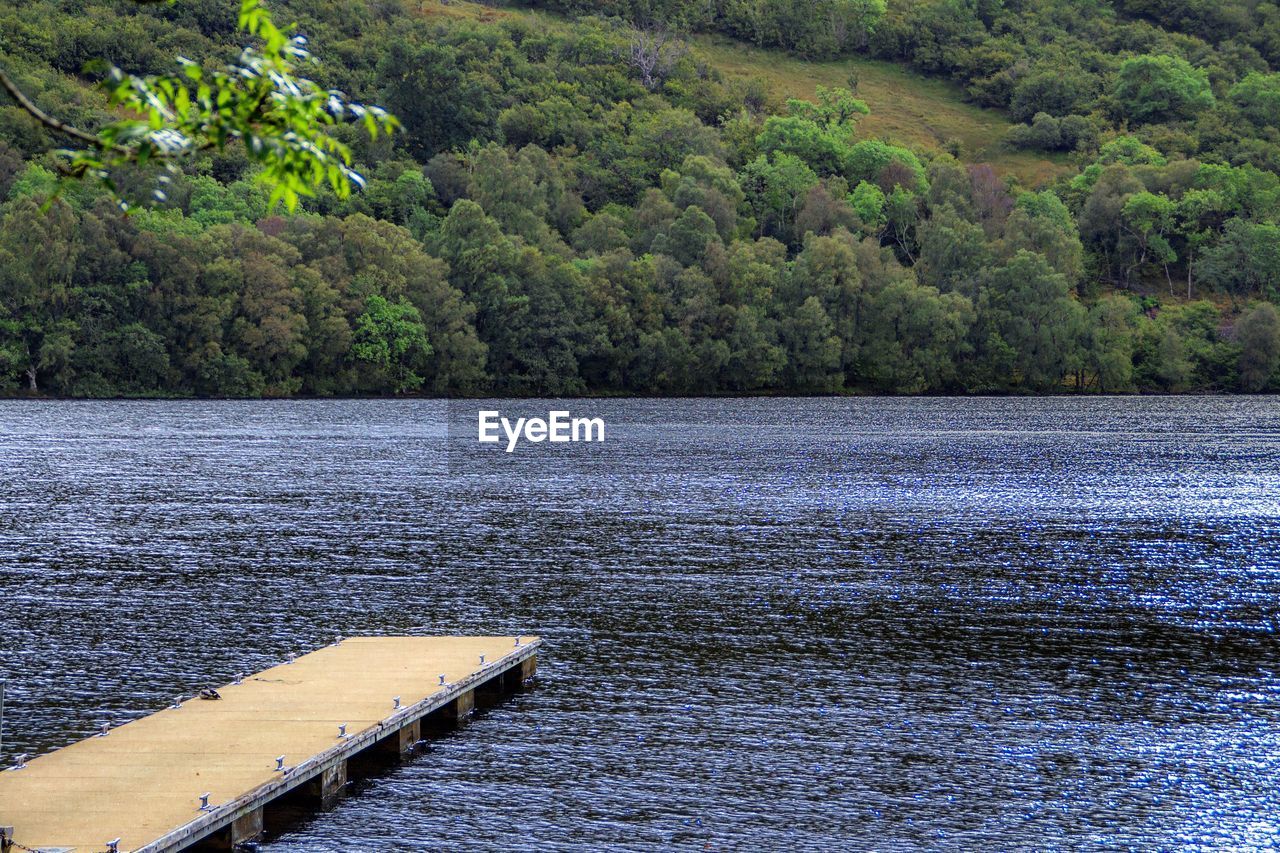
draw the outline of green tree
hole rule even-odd
[[[1280,125],[1280,73],[1264,73],[1255,71],[1248,74],[1229,89],[1229,98],[1249,120],[1260,127]]]
[[[212,228],[206,235],[219,259],[220,286],[234,296],[221,341],[247,361],[253,371],[262,378],[265,391],[273,395],[295,394],[302,386],[294,371],[306,358],[306,320],[293,272],[301,258],[293,246],[238,223]]]
[[[1076,113],[1096,95],[1097,81],[1093,76],[1077,69],[1056,64],[1055,67],[1041,68],[1022,78],[1015,85],[1010,105],[1010,111],[1015,120],[1028,123],[1038,113],[1045,113],[1052,117],[1060,117]]]
[[[1236,328],[1237,340],[1241,348],[1240,363],[1240,379],[1241,389],[1247,392],[1259,392],[1274,386],[1277,380],[1280,366],[1280,314],[1271,303],[1259,303],[1241,317]]]
[[[495,127],[498,113],[498,83],[487,75],[466,67],[465,57],[454,46],[434,42],[418,43],[394,38],[377,61],[377,78],[386,103],[404,125],[404,133],[409,151],[422,162],[442,151],[464,146],[472,139],[486,140]]]
[[[865,47],[872,33],[887,11],[887,0],[827,0],[818,4],[819,12],[825,12],[826,22],[829,28],[836,53],[852,47],[857,48]]]
[[[919,256],[916,268],[921,282],[944,292],[959,291],[972,299],[976,298],[981,277],[992,263],[993,253],[981,226],[960,216],[953,208],[947,206],[938,211],[918,228]]]
[[[140,323],[132,323],[115,329],[109,336],[108,364],[112,373],[112,390],[118,393],[144,393],[164,390],[171,364],[163,338]]]
[[[846,89],[828,89],[819,85],[816,103],[793,99],[787,102],[788,115],[767,117],[755,144],[761,153],[783,152],[797,156],[822,176],[841,174],[852,154],[854,122],[856,117],[870,113],[865,103],[857,99]]]
[[[841,340],[835,333],[834,325],[816,296],[809,296],[783,324],[783,341],[787,353],[786,382],[788,387],[810,392],[831,393],[840,390],[843,372],[841,368]]]
[[[1227,201],[1222,192],[1210,189],[1188,189],[1177,202],[1176,213],[1179,231],[1182,235],[1185,247],[1185,261],[1187,288],[1187,298],[1191,300],[1194,277],[1202,252],[1217,241],[1229,212]]]
[[[1214,98],[1207,75],[1180,57],[1159,54],[1138,56],[1124,61],[1121,65],[1117,76],[1114,95],[1124,117],[1136,123],[1145,123],[1193,118],[1201,111],[1214,105]]]
[[[859,333],[865,308],[865,285],[854,248],[846,234],[833,237],[809,236],[794,262],[786,294],[788,303],[802,307],[806,298],[817,298],[840,346],[838,366],[844,375],[851,378],[856,370]],[[811,329],[816,319],[810,318],[805,322]]]
[[[1138,324],[1138,309],[1133,300],[1123,295],[1114,294],[1102,297],[1089,311],[1087,321],[1087,338],[1085,342],[1084,361],[1085,367],[1092,376],[1098,390],[1108,394],[1133,390],[1133,365],[1135,342],[1135,330]]]
[[[677,209],[686,209],[690,205],[696,205],[712,219],[722,240],[729,243],[737,234],[739,213],[745,197],[734,171],[714,158],[703,155],[693,155],[685,159],[678,170],[668,170],[661,175],[662,192],[669,197]]]
[[[1165,324],[1160,330],[1155,362],[1155,374],[1163,390],[1176,391],[1185,389],[1192,380],[1194,368],[1188,357],[1186,345],[1182,337],[1174,327]]]
[[[550,249],[556,245],[561,235],[552,231],[552,225],[567,235],[580,222],[584,212],[576,194],[569,189],[560,163],[537,146],[527,146],[512,158],[503,147],[491,143],[468,156],[471,177],[467,191],[468,197],[484,208],[485,212],[496,220],[506,233],[522,237],[529,243]]]
[[[686,335],[679,327],[667,327],[660,330],[641,332],[634,357],[629,368],[635,387],[645,393],[680,394],[689,393],[695,383],[695,366],[693,350]]]
[[[874,234],[885,225],[885,219],[886,197],[882,190],[876,185],[866,181],[861,181],[854,188],[850,194],[849,199],[851,205],[861,221],[865,230],[869,233]]]
[[[1132,262],[1124,271],[1127,282],[1135,271],[1140,272],[1146,264],[1157,264],[1163,269],[1171,295],[1173,287],[1169,266],[1178,259],[1167,235],[1176,225],[1176,205],[1165,196],[1146,192],[1138,192],[1128,198],[1121,209],[1121,224],[1133,242]]]
[[[707,127],[689,110],[669,107],[638,118],[627,141],[627,158],[625,166],[631,173],[633,185],[643,186],[652,184],[664,169],[676,169],[691,156],[717,156],[721,155],[719,139],[713,129]]]
[[[876,140],[863,140],[853,145],[844,164],[844,175],[852,185],[864,181],[876,184],[884,193],[891,193],[896,186],[918,194],[928,189],[924,168],[914,153],[905,148]]]
[[[696,206],[690,205],[671,224],[669,228],[655,239],[652,250],[671,255],[683,265],[690,266],[701,263],[708,249],[708,244],[720,242],[715,223],[706,213]]]
[[[918,249],[916,244],[917,226],[920,216],[920,201],[917,195],[900,186],[896,186],[886,199],[885,214],[888,232],[892,237],[897,248],[908,261],[914,263]]]
[[[805,193],[819,182],[818,176],[799,157],[783,152],[778,152],[768,156],[762,155],[744,167],[740,176],[740,182],[747,202],[755,213],[758,224],[758,236],[772,236],[786,243],[792,243],[799,235],[794,234],[793,226]]]
[[[352,318],[370,295],[379,294],[391,301],[406,300],[418,310],[434,353],[422,373],[425,389],[435,394],[469,394],[480,390],[488,380],[485,371],[487,350],[474,325],[477,309],[449,279],[450,269],[443,261],[430,255],[402,228],[357,214],[340,222],[332,232],[327,252],[313,256],[312,265],[341,281]],[[307,244],[301,236],[296,244],[305,252]]]
[[[1127,201],[1133,195],[1144,191],[1144,186],[1127,166],[1118,164],[1103,168],[1087,194],[1078,217],[1078,226],[1081,239],[1100,261],[1101,273],[1118,283],[1124,273],[1116,274],[1113,267],[1120,262],[1118,256],[1125,234],[1122,212]]]
[[[420,373],[432,351],[418,310],[407,302],[390,302],[382,296],[375,295],[368,298],[365,312],[356,319],[351,352],[352,357],[360,366],[374,374],[369,384],[377,390],[397,394],[418,390],[424,381]]]
[[[1210,302],[1202,300],[1163,308],[1157,318],[1161,331],[1170,330],[1176,335],[1176,343],[1170,337],[1170,359],[1160,366],[1178,380],[1173,385],[1186,390],[1209,391],[1228,391],[1239,385],[1240,346],[1224,332],[1223,316],[1217,306]],[[1180,376],[1176,376],[1184,366],[1187,372]]]
[[[861,376],[876,391],[909,394],[953,390],[958,387],[958,364],[971,353],[967,335],[974,319],[971,301],[958,293],[940,294],[936,288],[920,286],[908,278],[890,283],[873,296],[862,328],[859,361]]]
[[[1197,266],[1198,276],[1203,282],[1231,294],[1233,298],[1244,298],[1254,295],[1275,298],[1280,295],[1280,225],[1252,222],[1236,217],[1225,223],[1222,239],[1218,244],[1204,251]]]
[[[744,305],[738,307],[733,318],[733,324],[726,341],[729,349],[729,358],[724,370],[724,384],[731,390],[742,392],[754,391],[773,386],[786,362],[786,354],[770,333],[770,326],[757,308]]]
[[[987,375],[980,383],[1041,391],[1058,388],[1066,374],[1078,365],[1078,333],[1083,308],[1071,298],[1066,278],[1054,270],[1042,255],[1020,250],[1006,263],[989,271],[977,305],[977,321],[974,326],[976,352]]]
[[[1020,196],[1004,227],[1006,249],[1012,252],[1024,249],[1042,254],[1057,271],[1063,274],[1071,285],[1078,283],[1083,275],[1083,248],[1075,222],[1068,208],[1057,195],[1049,191],[1038,193],[1025,193]]]
[[[81,251],[75,212],[65,203],[52,204],[47,215],[40,215],[38,202],[28,197],[20,197],[5,205],[0,225],[0,348],[0,360],[11,372],[20,374],[20,381],[30,392],[40,390],[44,377],[54,378],[68,366],[75,345],[73,332],[77,326],[72,309],[74,277]]]

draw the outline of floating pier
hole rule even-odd
[[[330,807],[341,795],[349,775],[402,759],[428,734],[450,728],[467,719],[476,704],[517,690],[534,675],[538,637],[359,637],[348,639],[216,689],[221,698],[175,700],[173,706],[0,772],[0,847],[61,853],[97,853],[110,850],[155,853],[185,850],[227,850],[259,838],[276,813],[293,816],[300,809]]]

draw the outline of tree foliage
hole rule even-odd
[[[1215,102],[1206,73],[1191,66],[1189,62],[1181,57],[1160,54],[1138,56],[1124,61],[1119,68],[1114,95],[1124,116],[1137,123],[1191,118]]]
[[[255,176],[270,189],[270,204],[281,202],[294,211],[300,198],[326,183],[339,198],[348,196],[352,184],[364,181],[353,168],[350,147],[328,132],[328,127],[351,118],[360,121],[372,137],[393,130],[399,122],[382,108],[352,102],[340,90],[323,88],[295,72],[298,63],[312,61],[304,35],[288,35],[277,27],[261,0],[242,0],[236,28],[260,44],[243,47],[237,60],[223,69],[178,56],[178,73],[137,75],[108,64],[102,84],[109,106],[128,116],[105,123],[92,133],[73,127],[41,110],[4,75],[0,79],[12,97],[35,118],[83,147],[63,151],[66,175],[94,178],[114,194],[118,192],[114,171],[127,166],[143,167],[155,162],[174,173],[180,161],[206,150],[223,150],[235,142],[259,168]],[[166,173],[153,193],[157,199],[165,200]]]
[[[661,2],[555,3],[584,17],[542,28],[519,16],[479,22],[424,15],[401,4],[280,2],[298,28],[278,29],[252,1],[238,22],[201,0],[147,6],[91,4],[89,22],[54,0],[36,0],[5,12],[1,64],[32,106],[87,135],[76,156],[86,177],[105,172],[115,187],[59,182],[56,169],[66,134],[16,103],[0,106],[0,386],[8,393],[147,395],[898,393],[999,393],[1276,390],[1279,351],[1274,303],[1280,296],[1280,147],[1274,139],[1276,31],[1259,3],[1239,6],[1250,25],[1221,40],[1195,16],[1173,22],[1167,4],[1117,3],[1118,15],[1064,13],[1060,2]],[[1026,187],[989,165],[871,135],[855,83],[778,103],[764,83],[722,75],[676,34],[638,45],[655,62],[636,62],[636,30],[666,22],[826,57],[858,51],[959,80],[977,103],[1010,109],[1023,124],[1010,142],[1063,153],[1064,176]],[[129,65],[100,87],[84,65],[94,57]],[[122,215],[115,198],[147,196],[161,174],[163,195]],[[334,58],[317,66],[296,36],[304,32]],[[352,106],[384,102],[404,124],[397,134],[387,114]]]

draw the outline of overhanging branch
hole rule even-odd
[[[21,108],[36,119],[43,125],[53,130],[98,148],[103,147],[102,142],[95,136],[72,126],[46,113],[31,101],[13,82],[4,71],[0,71],[0,84]]]

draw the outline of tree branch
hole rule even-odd
[[[106,147],[98,137],[67,124],[43,111],[22,92],[3,70],[0,70],[0,86],[12,97],[19,107],[45,126],[53,130],[98,148]],[[167,2],[167,0],[133,0],[140,5]]]
[[[103,148],[102,142],[95,136],[65,123],[47,114],[32,102],[12,81],[4,71],[0,70],[0,84],[18,105],[22,109],[48,128],[98,148]]]

